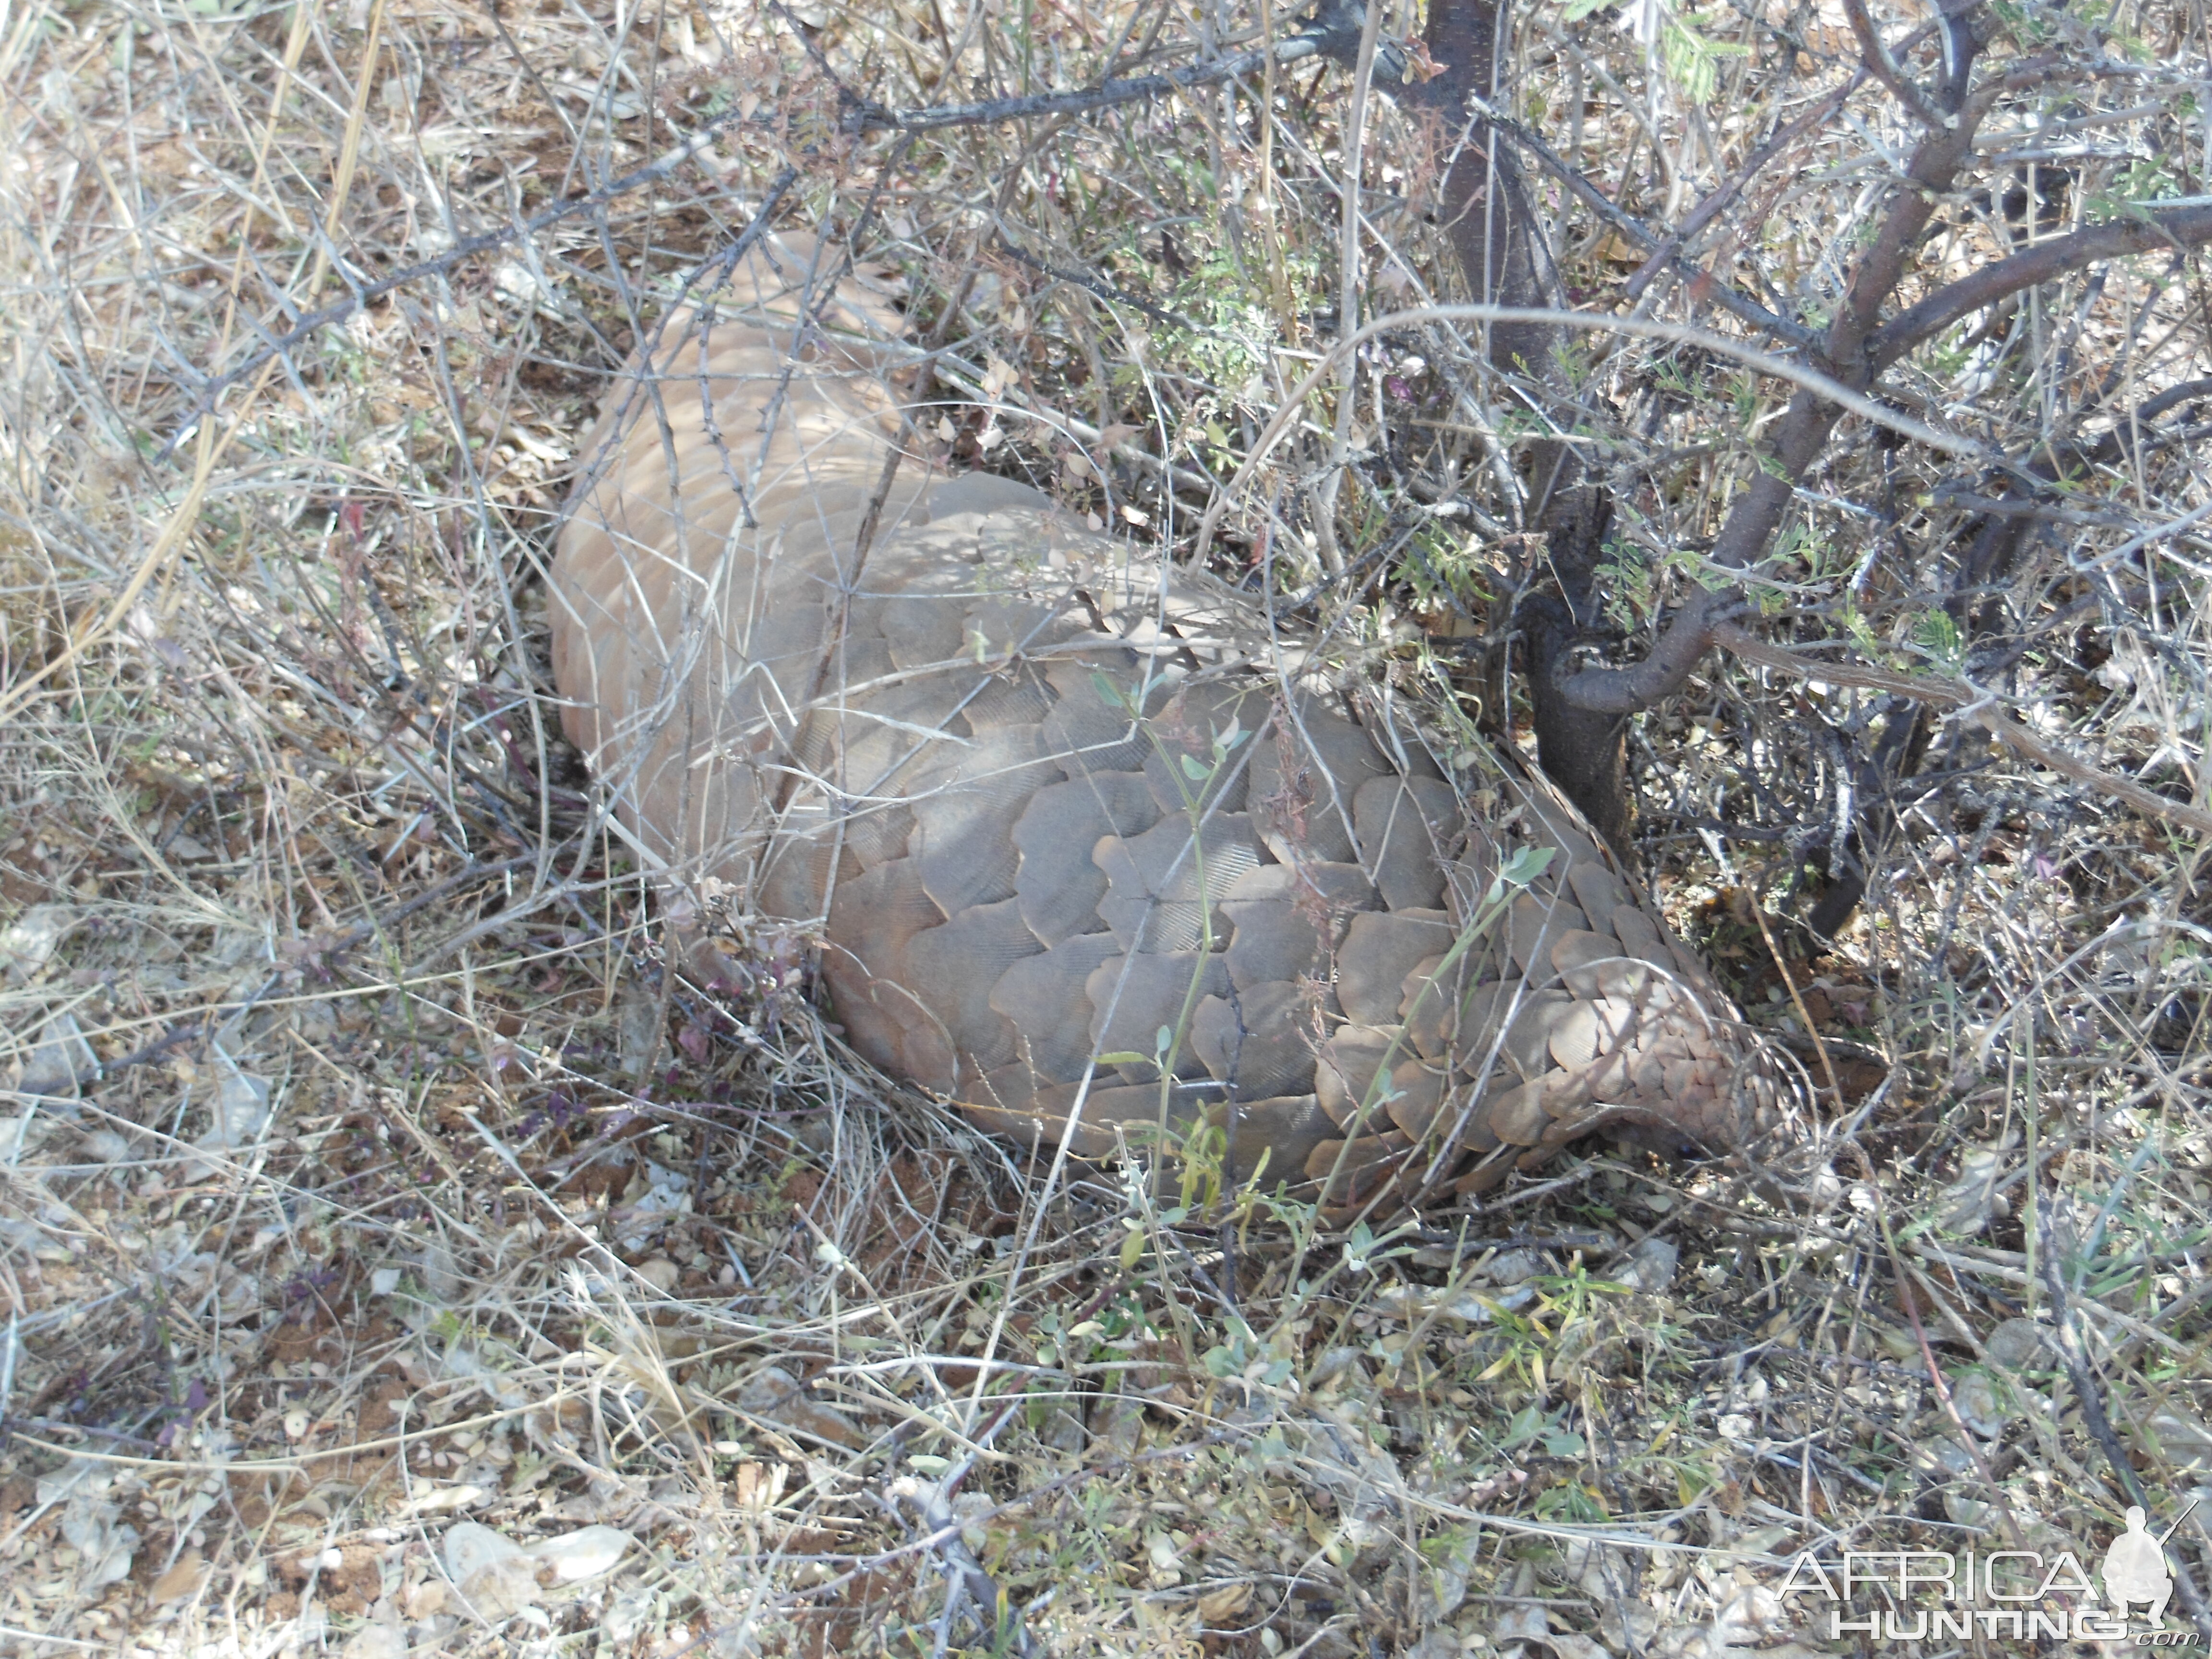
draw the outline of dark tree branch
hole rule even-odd
[[[1844,386],[1862,392],[1872,384],[1875,372],[1867,349],[1881,307],[1896,290],[1942,197],[1972,154],[1974,136],[1988,111],[2014,79],[2005,76],[1965,100],[1954,120],[1929,133],[1917,148],[1901,188],[1867,253],[1853,272],[1824,346],[1825,368]],[[1778,438],[1725,521],[1710,557],[1723,569],[1749,570],[1764,556],[1802,479],[1823,451],[1842,410],[1817,394],[1801,387],[1785,412]],[[1728,588],[1701,591],[1678,611],[1644,662],[1626,668],[1595,667],[1565,674],[1557,688],[1567,701],[1583,709],[1619,717],[1640,711],[1680,688],[1712,641],[1714,629],[1741,608],[1741,593]]]
[[[1587,668],[1565,677],[1557,687],[1561,696],[1579,708],[1622,717],[1641,712],[1680,689],[1713,642],[1715,629],[1746,608],[1741,593],[1702,590],[1677,612],[1642,662],[1625,666]]]
[[[2043,1274],[2057,1318],[2051,1335],[2075,1392],[2083,1423],[2105,1454],[2115,1477],[2134,1504],[2150,1513],[2154,1508],[2124,1445],[2114,1431],[2104,1404],[2103,1392],[2081,1339],[2069,1295],[2059,1268],[2061,1252],[2051,1233],[2050,1212],[2045,1209],[2040,1254]],[[2185,1565],[2172,1574],[2175,1593],[2198,1632],[2212,1637],[2212,1611]]]
[[[1996,738],[2035,763],[2124,802],[2147,816],[2162,819],[2200,836],[2212,835],[2212,814],[2186,801],[2178,801],[2075,758],[2010,720],[1978,686],[1929,677],[1901,674],[1853,662],[1806,659],[1792,649],[1771,645],[1732,623],[1721,623],[1713,629],[1715,642],[1746,660],[1804,678],[1887,692],[1914,703],[1963,711]]]
[[[890,130],[915,132],[1088,112],[1218,84],[1264,70],[1271,54],[1266,49],[1255,49],[1227,58],[1150,75],[1104,82],[1091,88],[978,101],[968,104],[895,110],[874,104],[854,111],[841,125],[850,133]],[[1341,62],[1340,34],[1317,27],[1277,43],[1272,53],[1277,64],[1288,64],[1318,56]],[[1392,79],[1385,55],[1378,51],[1376,73],[1379,79]],[[1352,43],[1356,49],[1358,31],[1354,27]]]
[[[670,176],[700,154],[713,137],[727,130],[767,121],[733,110],[705,121],[669,155],[618,178],[597,191],[556,204],[528,219],[460,241],[442,255],[368,283],[354,282],[340,264],[334,267],[350,289],[348,297],[306,315],[284,333],[264,337],[263,346],[230,369],[210,378],[155,459],[166,463],[232,387],[328,327],[345,321],[385,295],[428,277],[442,275],[476,256],[501,249]],[[851,110],[840,125],[849,133],[890,130],[919,131],[1106,108],[1237,78],[1265,66],[1270,54],[1261,49],[1205,64],[1072,92],[897,112],[863,102],[836,77],[804,29],[798,33]],[[1316,57],[1342,58],[1341,33],[1325,8],[1308,29],[1274,46],[1273,58],[1280,64]],[[772,184],[746,235],[693,278],[740,258],[770,211],[797,178],[796,168],[786,167]],[[1387,80],[1402,74],[1403,57],[1394,46],[1387,58],[1378,53],[1376,73]]]
[[[1633,215],[1620,208],[1532,131],[1495,112],[1483,99],[1472,96],[1468,104],[1493,131],[1534,160],[1604,222],[1650,253],[1626,290],[1633,300],[1659,269],[1670,269],[1689,280],[1706,275],[1682,255],[1681,246],[1711,216],[1705,210],[1709,204],[1715,214],[1726,205],[1726,187],[1707,201],[1684,227],[1662,236]],[[1804,349],[1818,340],[1817,332],[1771,311],[1728,283],[1715,283],[1711,287],[1711,301],[1755,328]],[[1824,118],[1844,94],[1839,93],[1814,114]],[[1736,185],[1765,163],[1755,157]],[[1795,137],[1805,123],[1794,124],[1789,137]]]
[[[2212,398],[2212,377],[2194,379],[2169,388],[2148,399],[2133,411],[2124,425],[2136,425],[2156,419],[2172,409],[2191,402]]]
[[[1872,874],[1871,850],[1892,828],[1902,782],[1917,771],[1936,732],[1927,707],[1933,701],[1893,678],[1873,687],[1893,692],[1881,713],[1881,738],[1856,769],[1856,792],[1864,808],[1831,846],[1831,884],[1807,917],[1808,927],[1820,937],[1833,938],[1863,900]],[[1944,606],[1966,637],[1987,639],[1999,623],[1989,595],[2014,568],[2045,524],[2054,521],[2112,526],[2144,532],[2138,516],[2078,511],[2017,497],[1990,499],[1958,489],[1937,489],[1934,499],[1981,514]],[[2041,452],[2013,482],[2032,495],[2049,493],[2062,473],[2082,463],[2108,463],[2123,458],[2130,440],[2145,447],[2174,434],[2144,431],[2145,424],[2175,406],[2212,391],[2212,379],[2179,385],[2148,399],[2096,441]],[[1977,717],[1993,734],[2051,769],[2127,802],[2144,815],[2172,822],[2201,835],[2212,833],[2212,816],[2077,762],[2051,745],[2023,747],[2015,722],[1984,718],[1993,708],[1977,707]],[[1988,682],[2006,672],[2027,650],[2029,635],[2021,635],[1972,659],[1976,682]],[[1716,642],[1755,661],[1771,662],[1777,648],[1752,641],[1732,626],[1723,627]],[[2043,622],[2044,629],[2063,625],[2063,617],[2101,605],[2102,597],[2092,594]],[[1967,707],[1969,699],[1952,697],[1954,707]]]
[[[997,246],[1012,259],[1042,274],[1075,287],[1107,303],[1128,307],[1158,321],[1194,334],[1223,337],[1222,332],[1125,290],[1091,273],[1054,266],[1018,246],[1000,231],[996,239]]]
[[[1947,117],[1895,60],[1881,38],[1863,0],[1844,0],[1846,15],[1861,44],[1864,68],[1880,80],[1918,120],[1932,129],[1942,130],[1949,124]]]
[[[1440,192],[1450,239],[1474,300],[1533,312],[1565,310],[1565,296],[1532,193],[1509,144],[1534,155],[1611,223],[1626,218],[1530,134],[1511,129],[1495,114],[1504,98],[1499,68],[1509,58],[1511,0],[1431,0],[1427,24],[1429,55],[1443,71],[1413,95],[1438,111],[1462,137]],[[1556,591],[1531,594],[1521,617],[1528,641],[1540,760],[1545,770],[1625,858],[1632,858],[1624,721],[1613,714],[1570,704],[1552,693],[1558,668],[1603,626],[1602,596],[1597,574],[1613,508],[1610,490],[1589,474],[1583,452],[1573,443],[1547,439],[1529,446],[1528,524],[1543,536],[1542,563]],[[1562,325],[1539,319],[1492,322],[1486,342],[1491,364],[1539,390],[1552,408],[1570,410],[1583,395],[1566,369]],[[1632,222],[1623,228],[1647,247],[1656,240]]]
[[[2100,261],[2166,249],[2186,250],[2212,240],[2212,204],[2147,212],[2142,216],[2111,221],[2040,243],[2023,252],[1987,265],[1903,311],[1875,331],[1867,344],[1876,372],[1890,367],[1912,348],[1955,322],[2009,295]]]
[[[1674,262],[1681,247],[1736,200],[1747,185],[1778,156],[1832,118],[1867,77],[1863,70],[1809,111],[1772,136],[1748,158],[1731,178],[1706,196],[1675,230],[1671,231],[1623,287],[1626,298],[1636,301],[1662,269]],[[1814,331],[1790,326],[1803,337],[1800,343],[1810,344]]]

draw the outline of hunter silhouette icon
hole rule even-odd
[[[2149,1624],[2163,1628],[2163,1614],[2174,1589],[2163,1554],[2164,1538],[2153,1538],[2148,1532],[2145,1510],[2132,1505],[2125,1512],[2126,1531],[2115,1539],[2106,1553],[2101,1569],[2106,1596],[2118,1618],[2124,1622],[2133,1602],[2148,1603]]]

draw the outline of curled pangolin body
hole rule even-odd
[[[641,857],[674,879],[717,875],[761,914],[817,927],[833,1013],[868,1060],[955,1101],[988,1130],[1103,1156],[1136,1125],[1218,1124],[1232,1173],[1363,1201],[1392,1182],[1401,1193],[1481,1190],[1589,1131],[1613,1127],[1674,1150],[1738,1148],[1775,1116],[1778,1079],[1697,962],[1642,902],[1572,811],[1518,764],[1462,734],[1445,768],[1382,691],[1336,678],[1269,627],[1256,599],[1085,529],[1025,485],[885,462],[896,437],[896,311],[858,275],[840,280],[811,238],[763,241],[713,309],[673,316],[645,374],[631,365],[592,437],[553,568],[552,648],[567,728],[606,785]]]

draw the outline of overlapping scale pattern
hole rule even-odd
[[[820,929],[822,982],[853,1046],[881,1067],[956,1100],[988,1129],[1103,1157],[1142,1126],[1219,1125],[1233,1169],[1355,1203],[1380,1192],[1478,1191],[1600,1127],[1714,1152],[1741,1146],[1774,1117],[1778,1079],[1694,959],[1644,907],[1571,811],[1510,757],[1490,756],[1449,778],[1419,743],[1312,672],[1243,596],[1083,528],[1023,485],[885,460],[897,438],[895,309],[808,239],[790,235],[756,249],[714,313],[678,313],[650,362],[622,379],[592,440],[553,569],[553,656],[568,729],[607,785],[639,854],[673,881],[711,873],[738,886],[757,909]],[[1549,857],[1521,887],[1495,882],[1528,848]]]

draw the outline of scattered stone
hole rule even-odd
[[[208,1574],[201,1553],[198,1548],[190,1548],[155,1580],[149,1592],[149,1601],[155,1606],[167,1606],[188,1600],[198,1593],[206,1580]]]
[[[215,1085],[210,1102],[210,1126],[192,1142],[203,1152],[222,1154],[249,1144],[258,1137],[270,1121],[271,1111],[270,1089],[267,1081],[242,1069],[233,1058],[218,1048],[215,1051]]]
[[[109,1164],[125,1161],[132,1155],[132,1145],[128,1137],[113,1129],[100,1129],[87,1134],[80,1143],[76,1152],[86,1162]]]
[[[2212,1468],[2212,1426],[2187,1409],[2170,1402],[2152,1414],[2148,1424],[2148,1434],[2166,1471],[2201,1475]]]
[[[76,1096],[82,1085],[97,1077],[100,1061],[74,1016],[62,1013],[45,1024],[14,1089],[20,1093],[54,1097]]]
[[[405,1659],[410,1647],[406,1632],[398,1624],[383,1620],[373,1620],[361,1626],[341,1650],[343,1659]]]
[[[1635,1246],[1612,1275],[1617,1281],[1648,1294],[1658,1294],[1670,1286],[1679,1265],[1679,1249],[1669,1241],[1656,1236],[1644,1238]]]
[[[1967,1425],[1977,1434],[1989,1440],[2001,1436],[2014,1413],[2010,1391],[1984,1371],[1972,1370],[1956,1376],[1952,1383],[1953,1403]]]
[[[560,1583],[572,1583],[601,1575],[617,1565],[633,1541],[627,1534],[611,1526],[593,1525],[534,1543],[527,1547],[527,1554],[540,1565],[550,1569]]]
[[[739,1389],[738,1402],[741,1409],[750,1414],[768,1419],[823,1441],[850,1447],[862,1444],[862,1436],[842,1413],[811,1398],[797,1376],[772,1365],[753,1374]]]
[[[1943,1232],[1970,1237],[1981,1232],[1992,1220],[2010,1214],[2009,1202],[1996,1188],[2005,1170],[2008,1145],[1971,1147],[1961,1158],[1960,1176],[1936,1200],[1936,1224]]]
[[[79,913],[74,906],[50,903],[30,906],[0,934],[0,971],[20,981],[28,981],[46,965],[64,935],[76,924]]]
[[[2046,1328],[2030,1319],[2015,1317],[2004,1320],[1993,1328],[1985,1340],[1985,1349],[1990,1362],[2009,1369],[2042,1368],[2050,1364],[2054,1358],[2048,1349]]]
[[[444,1553],[448,1572],[470,1609],[487,1623],[501,1623],[535,1602],[538,1595],[536,1564],[521,1546],[491,1528],[473,1522],[459,1522],[445,1534]]]
[[[1543,1271],[1543,1261],[1534,1252],[1525,1250],[1512,1250],[1500,1253],[1489,1262],[1484,1271],[1493,1284],[1507,1286],[1517,1285]]]

